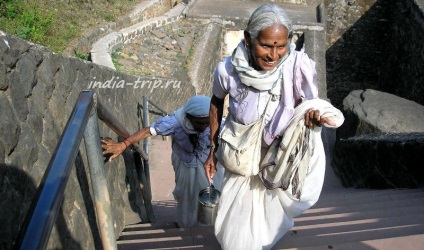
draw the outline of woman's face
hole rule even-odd
[[[276,24],[261,31],[255,39],[251,39],[249,34],[245,31],[245,40],[251,53],[252,67],[259,71],[263,70],[268,71],[273,70],[287,52],[288,46],[288,31],[282,24]]]
[[[193,126],[194,130],[195,130],[200,133],[201,132],[202,132],[208,127],[210,123],[209,119],[209,115],[208,117],[198,117],[192,116],[188,114],[187,113],[187,117],[190,121]]]

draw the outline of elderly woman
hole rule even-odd
[[[305,53],[294,50],[295,46],[290,44],[292,35],[292,26],[282,8],[272,4],[265,4],[256,9],[251,16],[244,33],[244,37],[231,56],[219,63],[215,69],[210,112],[210,120],[212,149],[204,166],[208,179],[215,174],[217,160],[225,167],[225,173],[218,213],[215,223],[215,234],[223,249],[270,249],[293,225],[293,218],[312,206],[318,199],[322,188],[325,168],[325,155],[320,135],[321,126],[336,127],[340,126],[344,119],[340,111],[327,102],[318,98],[315,64]],[[223,111],[225,95],[229,95],[229,113],[221,131],[220,127]],[[255,132],[259,127],[259,133]]]
[[[199,192],[210,185],[209,181],[206,177],[204,170],[203,165],[208,156],[209,150],[207,147],[210,143],[209,114],[210,98],[205,96],[194,96],[182,107],[174,112],[173,116],[167,116],[160,118],[149,127],[143,128],[122,142],[115,142],[111,140],[102,140],[103,154],[112,154],[109,160],[112,160],[120,155],[130,145],[150,136],[161,135],[165,136],[172,135],[172,163],[175,173],[175,188],[173,192],[174,197],[177,202],[177,214],[176,219],[179,227],[191,227],[197,225],[197,209]],[[223,177],[223,168],[219,166],[218,173],[214,176],[213,181],[215,188],[220,189]]]

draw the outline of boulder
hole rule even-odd
[[[412,101],[390,94],[370,89],[352,91],[343,101],[345,120],[344,124],[337,130],[337,139],[335,145],[332,166],[336,174],[341,180],[344,186],[360,188],[410,188],[422,186],[424,182],[424,171],[422,167],[421,155],[424,151],[424,107]]]
[[[391,133],[414,132],[424,132],[424,106],[417,103],[391,94],[370,89],[365,90],[354,90],[343,100],[343,112],[345,116],[345,123],[337,130],[337,138],[347,138],[355,136],[373,133]]]

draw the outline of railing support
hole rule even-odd
[[[117,247],[113,223],[113,215],[111,209],[111,204],[104,169],[103,155],[99,138],[100,138],[96,108],[93,108],[84,133],[84,139],[90,171],[91,180],[93,189],[96,211],[98,227],[102,241],[103,249],[117,249]]]
[[[148,98],[147,96],[143,96],[143,111],[144,123],[145,121],[144,127],[145,127],[149,126],[150,120],[149,122],[148,103]],[[144,162],[144,169],[146,177],[149,187],[150,189],[150,172],[149,167],[148,160],[145,159]],[[143,149],[146,154],[148,154],[148,145],[150,141],[150,139],[149,138],[145,138],[143,144]]]
[[[144,170],[140,177],[143,179],[146,184],[147,193],[151,196],[149,196],[149,201],[153,200],[152,199],[152,196],[150,179],[149,160],[144,158],[143,163],[143,170]],[[149,126],[148,105],[148,98],[145,96],[143,96],[143,118],[144,122],[143,127],[145,127]],[[149,219],[152,223],[156,221],[151,203],[146,205],[146,210],[148,214],[149,218]],[[148,150],[149,138],[145,138],[143,141],[143,149],[146,154],[148,154]],[[144,177],[143,175],[144,172]]]
[[[123,138],[126,139],[130,136],[129,132],[125,129],[123,124],[111,114],[108,110],[102,103],[99,99],[97,105],[97,111],[99,119],[101,120],[118,135]],[[148,160],[148,156],[137,144],[133,144],[132,146],[140,155],[143,159]]]
[[[152,199],[152,196],[150,184],[150,178],[146,178],[146,172],[143,166],[136,165],[138,177],[138,179],[141,184],[141,191],[143,198],[144,205],[149,222],[155,222],[155,218],[153,208],[151,203]],[[121,137],[125,139],[130,136],[129,132],[124,128],[124,125],[109,112],[105,105],[104,105],[98,100],[97,104],[97,108],[98,116],[103,122],[117,134]],[[140,157],[142,162],[148,162],[148,156],[143,150],[143,149],[136,144],[132,144],[134,148]]]

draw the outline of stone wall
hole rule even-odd
[[[424,89],[422,69],[424,65],[424,46],[422,42],[424,31],[423,2],[415,0],[396,1],[384,0],[356,0],[349,1],[325,0],[326,12],[327,49],[326,54],[328,96],[335,105],[340,108],[343,100],[352,90],[370,88],[394,94],[415,101],[420,104],[424,103],[423,93]]]
[[[388,188],[412,188],[423,187],[424,183],[424,170],[422,167],[422,152],[424,152],[424,133],[385,133],[383,134],[369,134],[351,138],[343,139],[336,144],[336,148],[333,160],[333,164],[337,166],[334,170],[337,175],[340,179],[345,187],[385,189]]]
[[[133,133],[142,127],[139,108],[144,94],[157,102],[161,100],[174,100],[170,102],[159,102],[165,110],[172,111],[180,106],[195,93],[194,87],[183,82],[175,83],[174,79],[156,78],[141,78],[121,73],[108,68],[75,58],[71,58],[53,53],[42,47],[6,34],[0,31],[0,117],[0,209],[0,221],[4,225],[0,231],[0,248],[9,249],[13,243],[47,167],[80,92],[89,88],[95,89],[99,99],[124,123],[129,132]],[[101,249],[93,203],[90,177],[83,144],[82,143],[65,192],[65,197],[48,244],[48,249]],[[129,210],[143,218],[143,205],[130,199],[137,196],[136,187],[132,186],[134,177],[134,167],[130,157],[121,157],[113,162],[105,164],[105,168],[114,217],[116,237],[121,233],[125,222],[124,211]],[[100,121],[100,135],[117,139],[116,135]],[[151,110],[150,120],[156,119],[155,110]]]
[[[376,0],[340,1],[332,0],[326,5],[327,15],[326,27],[327,35],[326,65],[327,71],[327,95],[334,105],[341,109],[343,99],[353,90],[369,88],[374,89],[378,89],[376,86],[379,80],[379,76],[381,71],[380,66],[386,59],[386,41],[389,31],[389,24],[387,18],[390,1],[384,0]]]
[[[390,19],[391,27],[387,41],[388,41],[387,48],[388,55],[386,61],[383,62],[379,81],[379,88],[385,91],[416,102],[424,106],[424,42],[424,1],[420,0],[411,0],[409,1],[393,1],[390,11]]]
[[[374,90],[353,90],[343,101],[345,121],[343,125],[337,129],[337,139],[334,148],[332,167],[344,186],[359,188],[416,188],[424,185],[424,172],[419,160],[422,156],[424,145],[424,106],[412,101],[390,94]]]
[[[422,69],[424,68],[424,45],[422,41],[424,37],[424,29],[423,0],[392,1],[388,0],[357,0],[347,1],[325,0],[326,10],[327,51],[326,55],[328,96],[334,105],[343,110],[346,118],[345,122],[338,130],[332,167],[345,186],[360,188],[398,188],[422,186],[424,177],[417,163],[423,148],[422,133],[405,134],[400,132],[422,132],[423,127],[414,122],[414,118],[420,119],[416,108],[408,110],[406,102],[395,102],[403,98],[417,106],[424,103],[424,89]],[[352,116],[348,108],[342,106],[349,101],[349,93],[361,92],[367,88],[398,96],[398,98],[369,98],[372,103],[367,107],[357,107],[357,111],[362,111],[363,117]],[[362,95],[356,99],[360,102],[366,102],[365,96]],[[414,124],[414,128],[404,128],[408,124]],[[393,117],[383,117],[383,113]],[[387,129],[381,129],[385,125]]]

